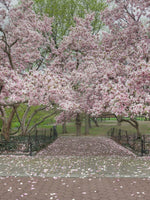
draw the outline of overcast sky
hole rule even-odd
[[[15,3],[13,4],[17,3],[18,0],[12,0],[12,3]]]

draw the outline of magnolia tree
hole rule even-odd
[[[73,100],[70,95],[72,91],[67,79],[61,77],[53,73],[48,69],[44,69],[46,70],[38,71],[30,71],[30,75],[29,73],[25,78],[25,82],[27,85],[24,85],[25,88],[28,88],[28,81],[30,84],[30,88],[29,88],[27,98],[28,96],[28,106],[25,112],[24,113],[22,118],[20,118],[19,114],[16,109],[16,111],[17,117],[21,125],[21,131],[24,135],[29,133],[38,125],[44,121],[44,120],[61,112],[63,105],[68,105]],[[30,125],[31,121],[37,113],[38,112],[43,111],[41,110],[45,110],[49,111],[47,112],[31,126]],[[41,105],[40,107],[36,108],[30,116],[27,120],[27,116],[31,109],[31,106],[38,106],[36,105]]]
[[[0,97],[1,101],[1,108],[0,106],[1,117],[3,124],[2,132],[7,140],[9,137],[9,131],[13,117],[16,112],[16,114],[21,126],[21,133],[24,135],[30,133],[33,129],[47,118],[55,114],[59,113],[61,108],[56,107],[56,105],[62,105],[69,104],[72,100],[70,96],[72,90],[68,83],[68,80],[60,77],[52,73],[48,70],[43,70],[41,71],[30,71],[30,75],[29,73],[24,74],[24,79],[20,79],[20,76],[17,77],[17,74],[12,71],[12,75],[8,74],[9,75],[4,82]],[[47,113],[38,120],[36,122],[34,125],[30,126],[31,121],[36,113],[46,109],[50,112]],[[24,113],[21,119],[17,110],[20,103],[27,103],[27,108]],[[30,116],[27,121],[27,116],[33,105],[35,106],[40,105]],[[9,117],[7,117],[7,113],[4,109],[8,107],[12,106],[12,111]]]
[[[18,76],[19,75],[12,70],[7,70],[2,68],[4,67],[0,67],[0,80],[1,84],[0,101],[0,117],[3,123],[2,130],[3,135],[4,135],[7,140],[9,139],[9,135],[7,133],[11,126],[11,122],[15,114],[15,111],[13,107],[11,111],[11,112],[8,118],[5,110],[5,106],[8,105],[13,105],[11,100],[15,98],[19,102],[23,100],[22,95],[20,97],[21,92],[20,93],[19,89],[21,90],[23,85],[22,79]],[[15,108],[17,105],[14,104]],[[16,89],[16,90],[14,89],[15,87]]]
[[[0,49],[0,64],[5,68],[17,70],[19,72],[33,68],[34,66],[33,64],[40,60],[43,54],[42,54],[50,45],[49,35],[51,34],[51,27],[52,19],[45,17],[42,18],[34,13],[32,10],[32,2],[28,0],[26,1],[21,1],[20,5],[16,6],[17,7],[12,7],[8,0],[3,0],[5,6],[1,7],[0,14],[1,21],[0,26],[1,37],[0,44],[1,48]]]
[[[24,83],[24,76],[23,74],[25,70],[28,70],[34,66],[34,63],[41,58],[41,54],[40,49],[45,46],[44,43],[47,42],[45,37],[42,36],[42,29],[49,27],[44,24],[42,20],[32,12],[31,7],[32,3],[29,1],[22,1],[20,5],[16,7],[12,7],[9,0],[1,0],[0,15],[1,22],[0,25],[0,61],[1,71],[4,75],[1,81],[2,85],[1,96],[1,117],[3,122],[2,133],[7,140],[9,137],[9,131],[11,124],[12,119],[15,113],[14,108],[8,117],[6,116],[5,112],[5,107],[2,105],[8,105],[22,101],[24,97],[23,92],[25,91],[20,87],[22,86],[21,82]],[[48,32],[51,30],[49,28]]]
[[[0,111],[3,122],[3,129],[2,131],[7,139],[9,136],[9,128],[15,112],[21,125],[23,134],[31,131],[34,127],[29,127],[31,119],[38,110],[49,109],[54,108],[56,104],[59,105],[59,110],[64,110],[58,118],[58,121],[65,120],[72,117],[76,117],[77,136],[81,133],[81,114],[98,116],[104,112],[110,112],[114,114],[123,121],[122,116],[127,116],[131,117],[130,123],[134,125],[137,129],[137,133],[140,134],[134,116],[140,114],[149,114],[149,32],[150,29],[148,21],[149,13],[149,2],[145,0],[138,1],[116,1],[115,7],[112,10],[106,9],[103,14],[104,23],[109,26],[110,33],[104,33],[101,43],[98,34],[93,36],[91,23],[94,18],[94,14],[87,15],[84,19],[79,18],[75,18],[76,25],[70,29],[68,36],[64,36],[57,49],[51,36],[52,31],[51,29],[52,19],[45,16],[38,16],[32,9],[32,1],[23,1],[15,7],[11,7],[9,0],[2,0],[4,6],[0,10],[0,18],[2,23],[0,25],[0,64],[1,68],[0,85]],[[27,109],[21,119],[17,110],[17,106],[22,102],[27,102]],[[27,122],[26,120],[27,113],[30,109],[30,105],[42,105],[31,116]],[[12,106],[12,111],[9,117],[6,119],[5,108],[7,105]],[[146,24],[142,23],[142,16],[145,16]],[[35,125],[40,124],[39,120]],[[145,69],[146,73],[142,73]]]
[[[149,1],[145,0],[138,1],[128,0],[122,0],[118,1],[115,1],[115,5],[113,9],[106,8],[103,14],[103,20],[108,27],[109,27],[110,33],[104,34],[103,39],[102,45],[102,49],[105,53],[104,58],[106,57],[111,60],[111,62],[117,63],[125,65],[126,64],[131,65],[132,69],[138,62],[139,64],[139,60],[143,59],[147,61],[149,60],[149,31],[150,5]],[[107,2],[111,2],[110,0]]]
[[[150,13],[150,2],[145,0],[138,1],[128,0],[126,1],[122,0],[120,1],[115,1],[115,6],[111,9],[107,8],[103,14],[103,19],[105,23],[109,28],[109,33],[105,33],[101,42],[101,56],[105,62],[106,69],[103,82],[104,86],[97,90],[97,97],[102,95],[103,103],[98,106],[98,104],[93,105],[92,113],[99,114],[100,106],[108,112],[115,114],[120,121],[128,121],[121,117],[127,116],[132,118],[128,122],[132,125],[137,129],[137,135],[140,136],[138,124],[133,118],[138,115],[149,114],[149,85],[148,87],[149,80],[147,74],[149,75],[150,39],[149,31],[150,31],[149,21]],[[143,69],[146,70],[143,74]],[[145,19],[145,22],[142,21]],[[100,82],[101,85],[101,79]]]
[[[63,40],[61,41],[59,46],[57,50],[56,56],[52,63],[50,67],[55,73],[60,74],[68,79],[71,86],[73,90],[72,94],[73,100],[70,105],[64,105],[68,107],[64,107],[65,112],[61,113],[61,114],[57,119],[59,122],[71,118],[71,116],[76,118],[76,127],[77,135],[81,135],[81,115],[86,114],[86,115],[90,113],[89,110],[92,108],[94,99],[94,93],[93,88],[95,88],[96,84],[95,76],[99,69],[99,78],[102,79],[104,73],[104,69],[103,65],[99,67],[100,63],[102,64],[102,60],[100,56],[100,44],[99,35],[92,35],[92,28],[91,23],[94,18],[94,14],[89,14],[91,15],[86,15],[85,19],[79,18],[75,18],[76,23],[75,27],[71,28],[68,36],[64,36]]]
[[[26,132],[29,125],[29,121],[25,124],[25,118],[29,109],[29,105],[45,105],[35,111],[33,115],[39,110],[46,108],[50,108],[55,103],[59,103],[59,99],[65,103],[68,102],[67,95],[65,91],[69,90],[69,86],[66,82],[68,83],[66,79],[57,75],[57,76],[49,70],[44,69],[47,53],[49,53],[48,59],[51,60],[53,55],[53,51],[55,50],[53,41],[51,39],[51,27],[52,19],[45,16],[39,16],[33,12],[32,7],[32,1],[21,1],[20,4],[15,7],[12,7],[9,0],[4,0],[1,2],[0,13],[0,17],[1,21],[0,26],[0,86],[0,116],[3,122],[2,133],[7,141],[9,138],[9,132],[14,114],[16,113],[22,128],[22,133]],[[20,119],[18,114],[16,111],[18,106],[22,102],[26,102],[28,106],[26,111],[22,120]],[[6,115],[5,108],[10,105],[12,109],[9,116]]]

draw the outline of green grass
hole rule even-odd
[[[130,124],[126,123],[122,123],[119,127],[116,120],[117,119],[110,118],[110,121],[108,117],[107,119],[102,121],[98,120],[99,127],[96,127],[94,123],[92,121],[92,128],[88,130],[90,131],[89,135],[94,136],[103,136],[107,135],[108,130],[114,127],[115,128],[119,128],[123,130],[127,130],[129,132],[136,132],[135,128],[133,128]],[[150,134],[150,121],[144,121],[140,120],[138,121],[139,125],[141,134]],[[44,123],[39,125],[38,128],[39,131],[44,132],[44,131],[42,130],[47,129],[46,133],[49,134],[50,132],[50,128],[52,128],[54,123],[50,124],[50,120],[48,120]],[[66,134],[75,135],[76,133],[76,131],[75,122],[72,121],[72,122],[67,123],[67,129],[68,133]],[[57,131],[59,135],[62,135],[62,125],[60,124],[58,125],[57,126]],[[85,129],[84,125],[84,121],[83,120],[81,131],[82,135],[84,135]],[[16,123],[16,127],[18,125],[17,121]]]
[[[90,132],[89,135],[94,136],[103,136],[107,135],[108,130],[114,127],[115,128],[126,130],[129,132],[133,133],[133,132],[137,133],[136,132],[135,128],[131,126],[131,125],[127,123],[123,123],[119,126],[116,120],[105,120],[107,121],[98,122],[99,126],[100,127],[96,127],[94,123],[92,123],[92,127],[89,132]],[[139,122],[139,126],[141,134],[150,134],[150,121],[137,121]],[[71,122],[72,123],[67,123],[67,128],[68,134],[72,134],[75,135],[76,131],[75,123]],[[59,135],[62,135],[62,125],[57,125],[57,131]],[[84,123],[82,123],[82,125],[81,132],[83,136],[85,131]]]
[[[150,121],[138,121],[139,125],[139,127],[141,134],[150,134]],[[122,123],[121,126],[117,126],[116,124],[116,127],[122,129],[133,132],[136,132],[135,128],[130,125],[127,123]]]

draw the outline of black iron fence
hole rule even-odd
[[[114,140],[124,146],[129,148],[135,153],[142,156],[145,155],[150,155],[150,135],[143,135],[139,138],[136,133],[130,132],[129,132],[126,130],[119,129],[115,128],[111,128],[107,133],[107,135],[111,137]]]
[[[46,129],[48,128],[38,130],[36,129],[35,128],[34,132],[28,135],[22,136],[24,135],[14,136],[10,136],[10,137],[9,141],[6,141],[1,134],[0,143],[0,154],[5,154],[26,155],[30,155],[30,156],[34,155],[39,151],[44,148],[51,143],[57,138],[57,131],[55,126],[52,127],[54,128]]]

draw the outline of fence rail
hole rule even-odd
[[[150,135],[142,135],[139,139],[136,134],[137,133],[129,132],[126,130],[119,129],[115,128],[111,128],[107,133],[107,135],[117,142],[126,147],[130,148],[132,150],[138,155],[144,156],[145,155],[150,155]]]
[[[44,148],[49,144],[53,142],[57,137],[58,136],[57,131],[55,125],[53,128],[49,129],[43,129],[39,130],[35,129],[34,132],[28,135],[22,136],[24,135],[14,136],[10,136],[10,140],[8,141],[5,140],[1,134],[0,143],[0,154],[7,154],[23,155],[21,154],[29,155],[31,156],[36,154],[39,151]]]

